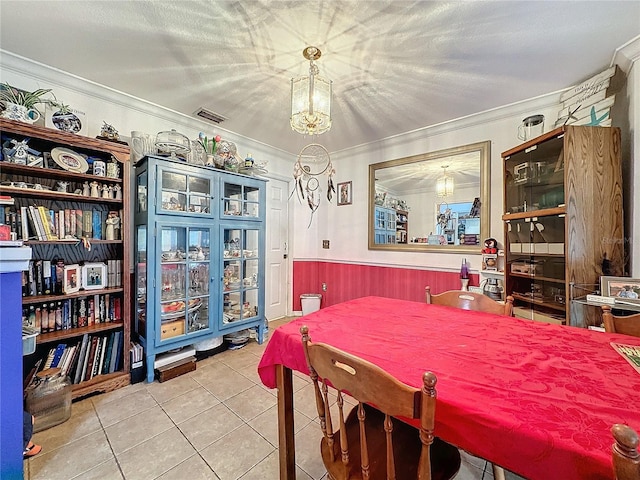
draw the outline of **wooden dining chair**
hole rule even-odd
[[[436,480],[453,478],[459,470],[461,460],[459,449],[433,436],[436,402],[436,375],[430,372],[424,373],[422,390],[402,383],[376,365],[326,344],[311,342],[307,325],[300,328],[305,354],[315,391],[317,409],[323,436],[320,447],[322,459],[331,480],[361,479]],[[332,418],[328,384],[337,390],[338,419]],[[345,418],[344,404],[344,392],[359,402]],[[420,419],[420,429],[392,417],[403,417],[409,419]]]
[[[616,316],[611,313],[611,305],[601,305],[602,310],[602,314],[605,331],[611,333],[618,333],[636,337],[640,337],[640,314],[636,314],[627,316]]]
[[[640,480],[640,454],[638,453],[639,439],[638,435],[631,427],[621,424],[617,424],[612,427],[611,431],[615,441],[612,447],[612,460],[615,480]]]
[[[513,296],[507,296],[504,304],[490,298],[482,294],[466,291],[456,290],[446,291],[440,294],[431,294],[430,286],[425,286],[426,298],[426,303],[430,304],[448,306],[463,309],[497,314],[507,316],[513,316]],[[505,480],[505,474],[502,468],[492,463],[493,476],[495,480]]]
[[[426,296],[426,303],[430,304],[448,306],[468,310],[478,311],[508,316],[513,316],[513,302],[514,300],[512,296],[507,296],[504,304],[490,298],[485,295],[467,291],[455,290],[447,291],[440,294],[431,294],[430,286],[425,286]]]

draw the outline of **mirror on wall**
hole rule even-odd
[[[370,250],[423,251],[461,253],[480,253],[484,239],[489,237],[490,219],[489,190],[490,168],[490,140],[468,145],[373,164],[369,166],[369,206],[368,245]]]

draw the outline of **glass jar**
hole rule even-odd
[[[68,376],[63,376],[60,368],[50,368],[37,373],[33,383],[27,388],[26,397],[26,410],[35,417],[34,432],[38,432],[62,423],[68,420],[71,414],[72,384]]]

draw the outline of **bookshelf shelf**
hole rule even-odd
[[[42,333],[36,337],[36,343],[39,344],[54,342],[77,337],[86,333],[91,334],[120,329],[124,326],[122,322],[109,322],[105,323],[96,324],[86,327],[79,327],[66,330],[60,330],[49,333]]]
[[[26,297],[23,297],[23,305],[37,304],[38,303],[55,302],[72,298],[86,297],[87,295],[121,293],[125,290],[121,287],[115,287],[111,288],[108,288],[96,290],[92,290],[90,294],[85,291],[81,291],[74,293],[58,295],[38,295]]]
[[[4,214],[10,214],[10,225],[17,238],[33,249],[29,268],[23,275],[22,317],[25,324],[41,329],[36,339],[36,353],[24,357],[25,380],[47,364],[52,352],[62,348],[64,355],[58,360],[74,383],[73,398],[116,389],[129,383],[130,302],[130,226],[126,219],[130,218],[130,179],[129,146],[5,119],[0,119],[1,143],[26,140],[32,155],[28,161],[3,156],[0,165],[0,194],[11,197],[15,204],[4,206]],[[51,157],[52,150],[59,147],[69,148],[85,158],[89,167],[86,172],[64,170]],[[105,162],[107,175],[93,175],[91,164],[98,160]],[[38,161],[33,157],[43,157],[39,165],[33,166]]]

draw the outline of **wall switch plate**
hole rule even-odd
[[[328,240],[323,240],[322,243],[322,248],[325,249],[329,249],[330,247],[330,241]]]

